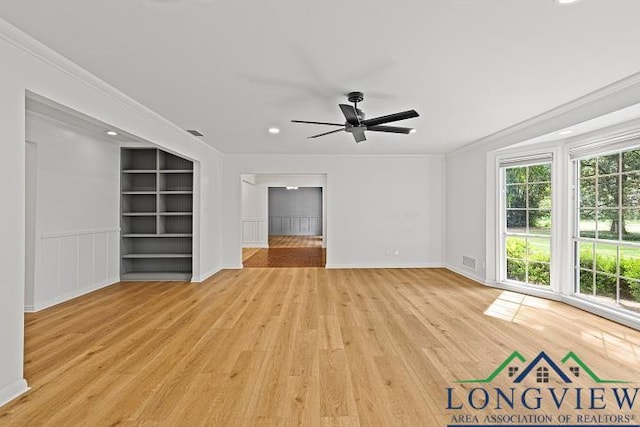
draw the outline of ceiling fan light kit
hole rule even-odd
[[[345,131],[352,134],[356,143],[366,141],[365,131],[384,132],[389,133],[408,134],[412,133],[416,130],[411,128],[392,126],[385,126],[384,124],[416,117],[420,115],[414,110],[409,110],[401,112],[369,119],[366,119],[365,113],[357,107],[359,102],[364,101],[364,93],[357,91],[348,93],[347,98],[354,105],[344,104],[338,104],[345,118],[345,123],[338,123],[311,121],[293,120],[292,123],[315,124],[340,127],[340,129],[330,131],[310,136],[308,139],[312,139],[338,132]]]

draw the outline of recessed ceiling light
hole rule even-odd
[[[116,136],[119,134],[116,131],[110,130],[106,132],[107,135],[112,136]]]
[[[558,4],[569,4],[578,2],[580,0],[556,0],[554,1]]]
[[[269,133],[272,134],[276,134],[280,133],[280,129],[275,127],[270,127],[268,130]]]
[[[417,131],[417,129],[413,128],[408,132],[411,134],[415,134]]]
[[[557,133],[560,135],[567,135],[573,133],[573,131],[571,130],[564,130]]]
[[[289,190],[296,190],[299,188],[296,186],[286,186],[286,189]]]

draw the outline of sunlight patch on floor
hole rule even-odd
[[[542,299],[521,294],[515,292],[503,291],[493,302],[483,314],[510,322],[515,323],[519,323],[519,317],[523,317],[524,313],[527,308],[548,309],[550,305],[549,301]],[[529,323],[529,327],[539,330],[544,330],[542,326]]]

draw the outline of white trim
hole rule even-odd
[[[554,119],[559,119],[563,115],[574,112],[580,108],[588,106],[609,97],[620,95],[624,96],[634,88],[640,89],[640,73],[636,73],[627,77],[540,114],[479,139],[472,142],[447,154],[457,154],[481,147],[486,147],[491,150],[500,148],[501,143],[507,145],[522,141],[576,124],[585,120],[572,120],[566,119],[557,121],[558,125],[554,127]],[[516,141],[500,141],[527,129],[534,134],[521,138]],[[607,112],[603,112],[592,109],[587,113],[595,117],[621,108],[608,108]]]
[[[484,281],[481,279],[448,265],[444,267],[464,277],[476,282],[481,285],[497,289],[509,291],[563,303],[594,315],[600,316],[612,321],[640,331],[640,318],[634,315],[625,313],[599,304],[593,303],[585,299],[570,295],[563,295],[549,290],[529,287],[497,282]]]
[[[257,242],[243,242],[242,244],[242,248],[244,249],[248,249],[255,248],[264,249],[269,248],[269,244],[266,242],[259,243]]]
[[[560,211],[559,207],[560,201],[559,183],[560,177],[558,161],[560,156],[557,147],[529,147],[514,152],[510,150],[505,153],[497,151],[495,161],[495,183],[487,182],[487,192],[492,185],[496,190],[495,212],[490,212],[487,204],[487,218],[495,218],[496,247],[494,251],[495,263],[495,274],[492,280],[503,280],[506,276],[505,248],[506,228],[506,187],[504,169],[512,167],[522,167],[545,163],[550,164],[551,172],[551,233],[549,237],[550,241],[550,272],[551,290],[559,290],[558,272],[562,255],[559,240],[556,236],[559,225]],[[486,258],[490,258],[488,251]]]
[[[1,389],[0,390],[0,407],[8,403],[26,392],[30,389],[25,379],[21,379]]]
[[[74,231],[68,231],[48,233],[44,233],[39,236],[42,240],[54,238],[66,237],[70,237],[83,235],[94,234],[103,234],[115,232],[120,232],[120,228],[102,228],[98,229],[90,229]]]
[[[582,141],[585,143],[573,145],[568,148],[569,156],[571,161],[579,160],[585,158],[594,157],[599,155],[612,153],[629,150],[640,146],[640,128],[635,131],[590,141]]]
[[[225,154],[225,157],[233,158],[270,157],[278,158],[295,157],[312,157],[347,158],[405,158],[410,159],[421,158],[444,157],[444,153],[423,154],[425,153],[410,154],[326,154],[290,153],[283,154],[254,152],[256,153],[231,153]],[[297,175],[301,176],[314,175],[328,175],[328,172],[290,172],[284,173],[262,172],[241,172],[241,175]]]
[[[191,282],[194,283],[201,283],[205,281],[220,271],[222,270],[218,268],[216,268],[200,275],[197,277],[192,277]]]
[[[533,285],[521,285],[517,283],[501,282],[496,282],[486,281],[484,285],[495,288],[519,293],[547,299],[557,301],[561,301],[562,295],[556,292],[551,289],[553,288]]]
[[[548,163],[552,163],[554,159],[553,156],[553,152],[549,151],[549,152],[544,151],[537,154],[524,155],[504,156],[499,156],[499,167],[504,168],[531,166]]]
[[[388,264],[343,264],[327,263],[325,266],[326,269],[395,269],[418,268],[442,268],[444,264],[440,263],[410,263]]]
[[[245,267],[241,264],[228,264],[222,266],[219,271],[222,270],[240,270],[244,268]]]
[[[572,296],[562,296],[561,300],[567,304],[605,318],[635,329],[640,330],[640,318],[634,315],[628,314],[616,309],[610,308],[600,304],[592,303],[588,300],[570,295]]]
[[[484,285],[486,284],[484,279],[483,279],[479,276],[474,274],[469,270],[464,270],[460,268],[454,266],[450,264],[446,264],[442,267],[449,270],[464,277],[479,283],[480,284]]]
[[[187,135],[193,140],[219,154],[223,154],[203,140],[192,135],[164,117],[111,86],[86,70],[6,21],[0,18],[0,39],[17,48],[85,85],[102,93],[122,105],[135,111],[152,120],[159,121],[182,134]]]
[[[72,291],[55,297],[37,304],[25,306],[24,311],[30,313],[37,312],[42,310],[84,295],[120,282],[120,277],[114,277],[95,285]]]

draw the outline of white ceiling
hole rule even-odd
[[[249,0],[3,0],[0,4],[0,16],[185,129],[197,129],[206,135],[204,140],[226,153],[322,153],[403,154],[448,152],[639,71],[640,0],[585,0],[569,6],[556,5],[553,0],[371,0],[366,2],[290,0],[269,1]],[[352,90],[365,91],[365,101],[360,105],[369,118],[415,107],[422,117],[395,124],[418,128],[416,135],[375,134],[367,132],[367,141],[356,146],[350,134],[339,133],[311,141],[304,137],[334,128],[289,123],[289,119],[342,121],[337,104],[346,101],[344,94]],[[279,135],[268,135],[267,128],[275,125],[283,130]]]

